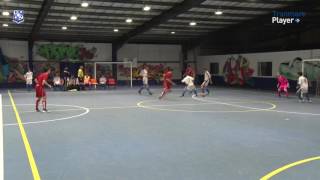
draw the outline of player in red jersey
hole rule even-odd
[[[171,86],[175,84],[172,80],[172,77],[173,75],[171,70],[170,67],[167,67],[163,74],[163,90],[160,96],[159,95],[159,99],[162,99],[167,93],[171,91]]]
[[[287,79],[284,75],[280,74],[279,74],[277,78],[278,84],[277,83],[278,92],[278,96],[281,97],[281,92],[284,91],[286,96],[287,97],[288,97],[288,93],[289,83]]]
[[[193,68],[192,69],[191,65],[188,65],[183,76],[186,77],[184,76],[189,76],[194,77],[195,75]]]
[[[49,75],[51,72],[50,67],[49,69],[45,69],[43,73],[39,74],[35,80],[36,86],[35,85],[36,93],[36,111],[39,112],[39,109],[38,106],[41,99],[42,101],[43,112],[47,112],[46,104],[47,104],[46,100],[47,98],[46,96],[45,85],[51,88],[52,86],[47,82]]]

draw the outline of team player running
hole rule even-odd
[[[183,92],[181,96],[179,97],[183,97],[187,91],[191,92],[193,93],[193,97],[196,96],[197,96],[197,92],[196,88],[194,84],[194,78],[191,76],[187,75],[187,76],[183,78],[181,82],[186,84],[186,87],[185,87]]]
[[[277,78],[278,83],[277,84],[278,93],[278,97],[281,97],[281,92],[285,92],[286,97],[288,98],[288,92],[289,84],[288,80],[284,75],[280,74],[279,74]]]
[[[172,71],[170,67],[167,67],[164,72],[163,75],[163,90],[160,95],[159,98],[160,99],[162,99],[167,93],[171,92],[171,89],[172,85],[176,85],[175,84],[172,80],[172,75],[173,77]]]
[[[212,81],[212,76],[206,67],[205,69],[204,67],[204,80],[201,85],[201,87],[200,85],[202,93],[200,95],[204,97],[205,96],[209,95],[210,92],[208,86],[210,82],[210,84],[214,83]]]
[[[142,84],[143,84],[141,88],[139,89],[138,93],[141,94],[142,90],[145,89],[148,91],[149,95],[152,95],[152,93],[149,88],[148,79],[148,69],[147,64],[146,66],[144,63],[143,68],[140,72],[140,76],[142,77]]]

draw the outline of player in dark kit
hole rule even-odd
[[[47,106],[46,108],[47,102],[47,98],[45,89],[45,85],[51,88],[52,86],[47,82],[49,75],[51,72],[50,67],[49,69],[45,69],[42,73],[37,76],[35,80],[36,86],[35,84],[36,96],[36,111],[39,112],[40,112],[38,106],[41,99],[42,101],[43,112],[47,112]]]

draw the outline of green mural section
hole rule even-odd
[[[59,44],[39,44],[41,45],[37,45],[37,47],[36,54],[48,60],[63,61],[78,61],[91,60],[96,56],[97,52],[97,48],[95,47],[88,49],[86,47],[79,45]]]

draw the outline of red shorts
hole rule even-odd
[[[280,86],[278,90],[279,91],[283,91],[287,92],[287,86]]]
[[[41,86],[36,85],[36,89],[35,87],[36,93],[36,97],[40,98],[41,97],[45,97],[46,95],[45,88]]]
[[[165,83],[164,82],[163,87],[165,90],[170,90],[172,86],[172,84],[170,83]]]

